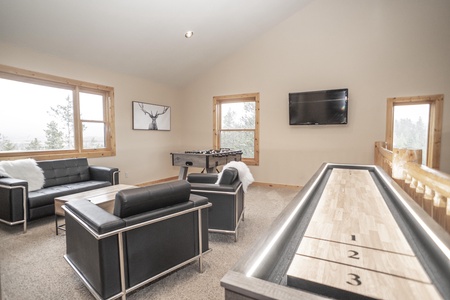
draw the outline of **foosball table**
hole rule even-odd
[[[172,166],[180,166],[179,179],[186,179],[187,173],[189,167],[194,167],[203,168],[202,172],[206,170],[207,173],[213,173],[217,171],[217,167],[228,163],[232,161],[241,161],[243,151],[239,150],[232,150],[228,148],[220,148],[222,149],[198,150],[193,150],[182,152],[177,152],[171,153],[172,159]]]

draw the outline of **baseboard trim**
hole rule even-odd
[[[302,189],[302,186],[295,185],[279,184],[273,183],[257,182],[253,182],[252,185],[257,186],[269,187],[278,188],[288,188],[300,190]],[[148,186],[160,183],[168,182],[178,180],[178,176],[172,176],[174,177],[170,177],[152,181],[137,184],[135,185],[141,187]]]
[[[252,185],[259,186],[267,187],[282,188],[288,188],[301,190],[303,186],[294,185],[280,184],[273,183],[257,182],[253,182]]]
[[[147,182],[137,184],[135,185],[141,187],[153,185],[155,184],[167,182],[174,181],[178,179],[178,176],[173,176],[175,177],[170,177],[157,180],[153,181]]]

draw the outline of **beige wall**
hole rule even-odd
[[[302,10],[218,65],[191,85],[184,93],[186,99],[184,109],[190,117],[186,125],[187,134],[184,141],[186,148],[212,147],[212,96],[260,91],[261,106],[260,166],[251,168],[255,181],[296,185],[305,183],[323,162],[357,163],[372,164],[374,141],[383,141],[385,137],[386,101],[387,97],[439,94],[445,94],[444,126],[441,169],[450,174],[450,34],[450,1],[393,1],[389,0],[373,1],[347,0],[342,1],[316,0]],[[288,92],[338,88],[349,87],[349,124],[345,126],[288,126]]]
[[[29,70],[110,86],[115,87],[115,115],[117,155],[112,157],[89,159],[91,164],[119,167],[121,171],[120,178],[121,183],[137,184],[174,176],[179,170],[171,166],[170,152],[181,143],[180,138],[183,127],[182,119],[185,117],[177,107],[177,102],[180,97],[179,91],[145,80],[96,68],[78,63],[65,60],[55,57],[0,43],[0,64],[8,65]],[[140,101],[171,106],[171,131],[163,131],[153,132],[132,130],[132,101]],[[124,174],[128,173],[128,179]]]
[[[207,149],[212,147],[212,96],[256,92],[261,93],[261,107],[260,166],[250,168],[258,182],[303,185],[323,162],[336,162],[373,164],[373,142],[384,140],[386,97],[423,95],[445,93],[444,125],[441,169],[450,174],[450,34],[450,2],[446,0],[394,0],[363,1],[357,0],[315,0],[307,7],[243,48],[205,74],[185,90],[179,91],[150,81],[89,66],[40,53],[36,50],[24,49],[0,43],[0,64],[112,86],[115,90],[117,157],[90,159],[92,164],[118,166],[121,170],[121,182],[126,183],[141,183],[177,175],[179,169],[171,166],[170,152],[191,149]],[[349,87],[349,124],[345,126],[288,126],[288,92],[336,88]],[[131,102],[136,100],[172,106],[172,130],[168,132],[135,131],[131,129]]]

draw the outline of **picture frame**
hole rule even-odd
[[[170,106],[159,105],[155,104],[142,102],[138,101],[132,101],[133,123],[133,130],[146,130],[171,131],[171,110]]]

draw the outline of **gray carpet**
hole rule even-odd
[[[0,223],[0,276],[1,300],[30,299],[94,299],[79,278],[63,258],[65,251],[65,233],[55,236],[54,217],[49,217],[34,221],[29,224],[28,232],[23,235],[21,225],[11,227]],[[271,223],[299,190],[288,188],[277,188],[257,186],[250,186],[246,195],[246,206],[245,221],[240,225],[238,239],[236,244],[232,235],[214,234],[209,234],[211,252],[204,257],[204,273],[198,273],[198,262],[193,263],[129,294],[127,299],[224,299],[224,291],[219,282],[223,276],[269,227]]]

